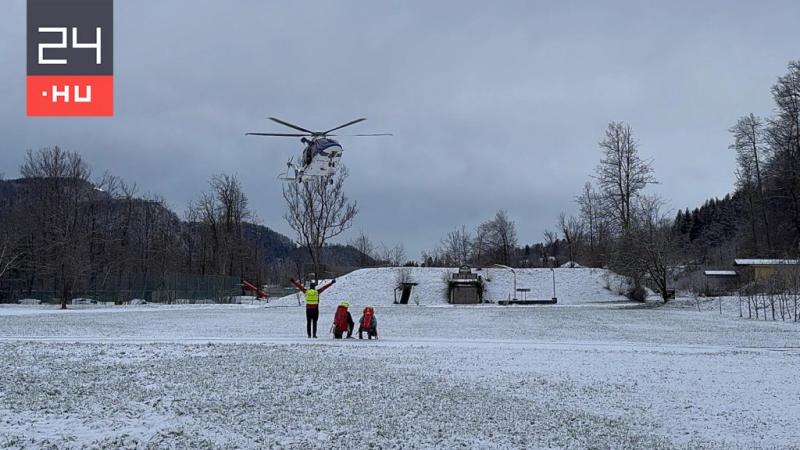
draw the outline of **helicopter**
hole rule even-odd
[[[359,118],[330,129],[326,131],[312,131],[274,117],[268,117],[274,122],[301,132],[303,133],[269,133],[249,132],[245,135],[280,137],[300,137],[304,147],[300,162],[295,163],[291,157],[287,163],[287,171],[277,177],[278,179],[300,183],[309,178],[327,178],[330,184],[334,183],[332,177],[335,173],[343,152],[341,145],[335,140],[329,137],[336,136],[333,132],[366,120],[366,118]],[[349,136],[393,136],[389,133],[377,133],[375,134],[355,134]]]

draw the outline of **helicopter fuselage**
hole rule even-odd
[[[303,166],[307,166],[313,163],[314,159],[332,159],[341,157],[343,149],[337,141],[329,138],[322,137],[309,140],[305,138],[303,141],[306,145],[303,154]]]
[[[324,137],[309,139],[303,139],[305,146],[301,163],[301,167],[296,175],[297,178],[312,177],[326,177],[334,174],[342,155],[343,150],[340,144],[336,141],[332,139]]]

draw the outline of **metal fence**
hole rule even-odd
[[[239,277],[180,274],[128,273],[113,275],[97,274],[89,275],[79,282],[70,295],[74,299],[84,298],[99,302],[124,303],[136,299],[159,303],[194,303],[204,301],[223,302],[230,301],[230,297],[242,294]],[[29,280],[12,278],[4,280],[0,283],[0,302],[16,302],[22,299],[37,299],[47,303],[60,303],[61,293],[55,286],[49,286]]]

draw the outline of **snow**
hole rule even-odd
[[[715,277],[713,276],[724,277],[733,277],[738,276],[738,272],[731,270],[708,270],[704,271],[704,276],[708,276]]]
[[[39,299],[26,298],[18,300],[18,303],[24,305],[38,305],[42,303],[43,302]]]
[[[560,266],[560,268],[582,268],[585,267],[581,265],[574,261],[568,261]]]
[[[457,268],[371,268],[357,270],[337,279],[336,283],[321,294],[321,302],[331,304],[347,301],[352,305],[363,306],[368,304],[387,305],[394,303],[394,289],[397,284],[398,274],[402,271],[407,272],[412,282],[419,283],[412,290],[411,304],[432,305],[447,304],[445,279],[452,273],[457,272]],[[605,269],[579,268],[552,269],[531,268],[527,269],[516,269],[516,287],[532,289],[527,294],[527,299],[549,299],[553,297],[553,276],[556,283],[556,295],[560,305],[571,305],[604,302],[619,302],[627,300],[620,293],[625,282],[621,277]],[[508,269],[492,268],[477,271],[486,281],[485,300],[492,302],[513,298],[514,276]],[[269,303],[284,304],[298,304],[299,295],[291,295],[278,299],[272,299]]]
[[[88,298],[74,298],[70,301],[72,305],[84,305],[99,304],[96,300]]]
[[[740,266],[763,265],[771,266],[772,265],[800,265],[800,260],[796,259],[734,259],[734,265]]]
[[[335,310],[330,300],[321,307],[320,340],[304,338],[304,308],[279,304],[83,306],[61,312],[53,307],[13,305],[0,310],[0,446],[9,448],[76,447],[113,448],[205,448],[209,447],[280,448],[586,448],[785,448],[800,442],[800,387],[795,372],[800,359],[799,324],[739,319],[732,299],[681,299],[659,308],[610,301],[595,303],[574,301],[566,306],[525,307],[428,305],[387,305],[375,307],[382,337],[379,341],[333,340],[325,333]],[[586,277],[584,289],[594,292],[595,281]]]

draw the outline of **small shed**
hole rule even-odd
[[[480,275],[473,273],[470,267],[465,265],[460,267],[458,272],[452,273],[448,282],[448,301],[452,304],[478,304],[483,302],[483,281]]]
[[[718,295],[728,293],[734,290],[738,287],[739,273],[733,270],[704,270],[705,286],[705,291],[706,295]]]

